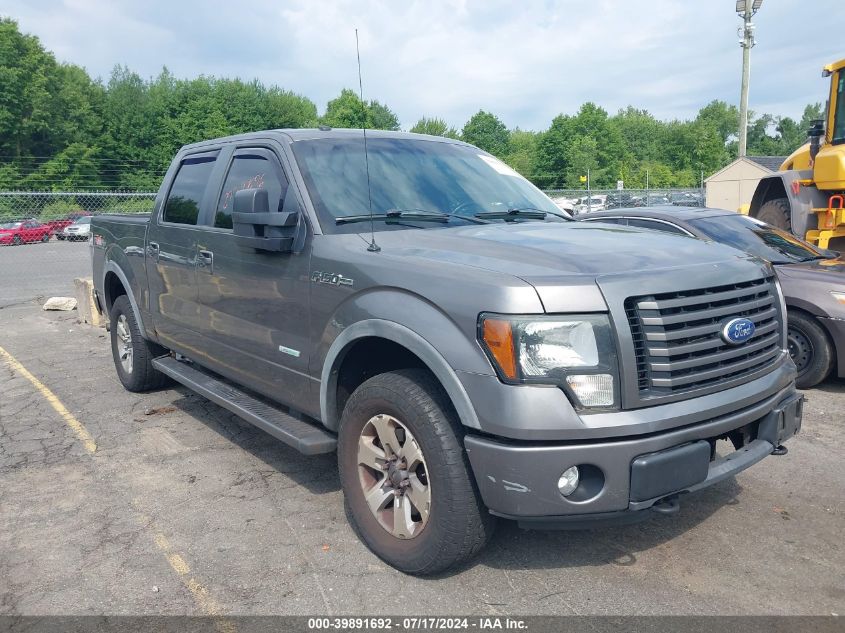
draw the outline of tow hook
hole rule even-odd
[[[782,456],[787,454],[788,453],[788,449],[786,446],[782,445],[778,445],[772,452],[771,454],[777,456]]]
[[[680,506],[677,496],[663,498],[656,503],[650,508],[655,512],[666,515],[672,515],[679,512]]]

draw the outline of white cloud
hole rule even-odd
[[[321,108],[344,87],[357,87],[353,28],[359,28],[366,97],[378,99],[395,110],[406,128],[422,115],[441,116],[458,127],[479,108],[495,112],[510,126],[542,130],[559,112],[573,112],[588,99],[612,111],[631,104],[664,118],[689,117],[713,98],[738,102],[741,52],[736,39],[737,19],[731,1],[636,0],[552,1],[459,0],[391,2],[387,0],[257,0],[241,4],[219,1],[200,2],[60,0],[39,3],[5,0],[3,12],[18,20],[23,30],[37,35],[59,59],[83,65],[93,74],[106,78],[116,63],[126,64],[144,76],[154,76],[165,64],[176,76],[217,75],[271,82],[311,97]],[[755,111],[799,116],[805,103],[824,100],[824,82],[818,77],[821,66],[841,55],[835,43],[820,37],[812,15],[795,15],[796,7],[768,0],[756,19],[759,44],[753,51],[751,106]],[[842,32],[845,21],[837,0],[815,0],[813,14],[824,17],[825,32]]]

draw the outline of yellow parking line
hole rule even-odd
[[[233,633],[237,630],[233,622],[220,618],[222,609],[210,595],[208,589],[190,575],[190,569],[184,558],[173,550],[168,540],[154,525],[151,519],[138,509],[137,499],[133,504],[142,523],[148,530],[152,530],[155,544],[162,551],[170,566],[179,577],[183,584],[190,592],[201,611],[210,616],[216,616],[215,626],[220,633]],[[42,395],[73,431],[89,453],[95,453],[97,446],[91,435],[82,423],[70,413],[57,396],[8,352],[0,346],[0,356],[13,371],[26,378]]]
[[[4,349],[0,346],[0,356],[12,370],[29,380],[74,432],[82,443],[85,449],[90,453],[94,453],[97,448],[95,441],[83,424],[74,416],[67,409],[53,392],[31,373],[18,361]]]

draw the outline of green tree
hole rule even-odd
[[[518,127],[510,132],[508,145],[509,149],[507,154],[504,158],[505,162],[522,175],[530,180],[535,179],[535,164],[537,152],[538,134],[534,132],[521,130]]]
[[[483,110],[481,110],[472,116],[462,129],[461,136],[463,140],[478,147],[487,152],[501,158],[507,155],[509,148],[509,133],[507,128],[501,120],[494,115]]]
[[[426,134],[436,136],[442,136],[455,139],[460,138],[456,129],[448,125],[445,120],[438,118],[432,118],[422,117],[410,128],[410,132],[415,133]]]
[[[328,102],[325,113],[320,121],[324,124],[332,127],[343,128],[362,128],[366,119],[367,128],[374,129],[399,130],[399,121],[395,114],[386,106],[376,101],[370,101],[366,106],[352,89],[343,89],[338,97]]]

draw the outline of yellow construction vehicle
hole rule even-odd
[[[752,198],[749,210],[750,215],[768,223],[787,230],[824,248],[830,247],[845,251],[845,58],[824,67],[822,76],[831,78],[829,97],[824,121],[816,121],[808,132],[809,141],[790,155],[780,167],[777,173],[761,179]]]

